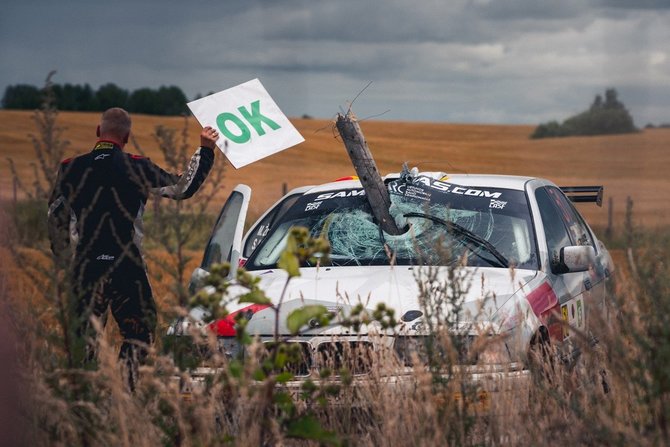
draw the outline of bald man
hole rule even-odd
[[[101,318],[102,324],[109,306],[124,339],[119,357],[127,362],[130,373],[129,386],[134,387],[138,361],[146,355],[146,347],[152,343],[156,324],[156,309],[141,250],[142,218],[148,196],[152,193],[178,200],[190,198],[199,188],[212,168],[217,131],[209,126],[200,133],[200,146],[195,152],[182,175],[168,173],[145,157],[129,154],[123,151],[131,132],[131,117],[122,108],[111,108],[103,113],[97,129],[98,140],[91,152],[61,162],[56,184],[49,201],[48,219],[51,248],[62,267],[69,267],[72,274],[72,290],[76,319],[75,339],[79,342],[79,358],[88,363],[95,357],[92,341],[96,336],[91,326],[91,317]]]

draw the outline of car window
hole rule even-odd
[[[586,245],[595,246],[595,245],[590,233],[583,220],[572,204],[558,188],[554,187],[546,187],[547,192],[558,209],[562,219],[569,233],[573,245]]]
[[[555,205],[545,188],[540,188],[536,190],[535,195],[539,209],[548,249],[551,270],[555,273],[560,273],[560,248],[567,246],[572,245],[569,234]]]
[[[230,261],[231,253],[234,241],[232,236],[238,223],[236,218],[239,214],[244,202],[244,195],[235,190],[230,196],[216,223],[210,239],[206,248],[201,265],[201,269],[208,270],[212,264]]]
[[[258,247],[260,243],[267,235],[270,229],[277,219],[283,215],[295,202],[303,194],[293,194],[293,195],[286,197],[282,202],[278,204],[252,229],[250,235],[245,244],[243,252],[243,257],[248,258],[254,250]]]
[[[593,241],[588,230],[572,205],[556,187],[544,187],[536,190],[535,194],[539,209],[546,237],[551,269],[553,273],[563,273],[560,264],[560,249],[567,246],[576,245],[593,245]]]
[[[402,227],[408,225],[409,231],[398,236],[393,236],[381,231],[374,219],[363,189],[346,189],[304,195],[272,226],[269,233],[249,259],[245,267],[251,270],[274,267],[284,247],[291,226],[303,226],[308,228],[312,236],[325,236],[331,245],[330,262],[334,265],[387,265],[391,263],[402,265],[448,265],[465,259],[469,266],[501,267],[500,257],[490,252],[489,246],[512,264],[520,268],[537,268],[535,241],[526,198],[522,191],[465,187],[445,183],[433,184],[434,180],[429,179],[412,185],[389,185],[391,196],[391,214]],[[473,238],[454,233],[445,222],[455,223],[485,242],[473,243]]]

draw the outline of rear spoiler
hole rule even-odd
[[[603,186],[565,186],[560,188],[565,195],[573,202],[576,203],[595,202],[600,207],[602,206],[603,192]]]

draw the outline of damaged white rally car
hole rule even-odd
[[[261,279],[260,286],[276,304],[284,292],[279,320],[279,334],[302,346],[303,362],[292,371],[297,378],[316,376],[325,359],[339,358],[347,353],[385,349],[405,371],[421,356],[421,342],[428,334],[426,296],[431,288],[448,286],[449,269],[467,282],[458,309],[447,303],[441,312],[458,312],[458,326],[468,341],[482,336],[481,328],[485,326],[488,335],[498,335],[503,347],[489,356],[461,357],[470,370],[483,362],[499,366],[498,373],[513,378],[527,371],[527,353],[540,342],[562,346],[564,355],[574,355],[578,345],[570,342],[576,333],[588,334],[589,316],[606,306],[608,283],[614,268],[609,254],[571,202],[602,202],[602,187],[558,187],[545,179],[494,175],[448,175],[442,172],[419,172],[415,169],[384,177],[391,199],[390,214],[405,232],[397,237],[383,232],[375,221],[363,187],[355,177],[317,186],[308,186],[292,190],[265,212],[244,235],[243,227],[252,190],[241,184],[232,192],[217,221],[200,266],[193,274],[192,287],[199,283],[214,263],[229,262],[234,266],[241,265]],[[371,337],[374,327],[365,327],[357,334],[335,322],[323,328],[316,323],[305,326],[298,336],[291,336],[284,322],[291,311],[306,305],[321,304],[335,315],[346,315],[357,302],[373,310],[381,301],[401,320],[390,336]],[[313,236],[325,235],[331,246],[329,261],[320,265],[303,265],[284,291],[288,273],[276,267],[292,226],[306,227]],[[229,305],[231,315],[208,326],[217,333],[220,349],[231,357],[241,352],[235,341],[234,316],[243,311],[249,320],[246,330],[267,343],[273,340],[276,313],[270,307],[246,304]],[[174,336],[186,333],[178,323],[169,329]],[[363,378],[370,368],[362,367],[353,372]],[[421,281],[432,281],[428,288]]]

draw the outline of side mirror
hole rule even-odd
[[[190,294],[193,295],[201,288],[203,287],[204,283],[204,279],[210,274],[207,270],[197,267],[192,273],[188,288]]]
[[[587,271],[595,262],[596,256],[594,247],[586,245],[588,246],[568,246],[560,249],[560,263],[563,272],[567,273],[570,272],[580,272]]]

